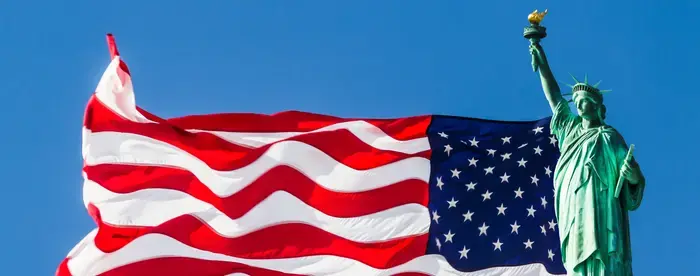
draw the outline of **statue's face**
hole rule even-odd
[[[580,116],[585,119],[589,120],[593,120],[598,118],[598,105],[591,100],[591,99],[584,97],[583,97],[579,99],[578,98],[575,104],[579,115]]]

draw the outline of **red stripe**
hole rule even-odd
[[[126,227],[107,225],[102,222],[95,238],[95,245],[104,252],[109,253],[116,251],[140,236],[153,233],[166,235],[184,244],[198,249],[240,258],[257,259],[292,258],[319,255],[333,255],[353,259],[373,267],[383,269],[402,264],[425,253],[428,238],[428,234],[402,238],[382,242],[368,243],[355,242],[329,233],[309,225],[296,223],[283,224],[268,227],[252,232],[240,237],[232,238],[222,237],[208,226],[197,218],[189,215],[182,215],[155,227]]]
[[[181,276],[201,276],[226,275],[234,273],[243,273],[253,276],[296,276],[301,274],[295,274],[285,273],[267,269],[254,267],[244,264],[233,262],[206,260],[196,259],[184,257],[162,257],[155,259],[149,259],[127,264],[123,266],[117,267],[98,275],[100,276],[153,276],[158,275]],[[56,276],[72,276],[66,264],[71,258],[67,258],[62,261]]]
[[[105,36],[107,36],[107,41],[108,47],[110,54],[110,58],[112,59],[120,55],[117,48],[114,36],[110,33],[109,33]]]
[[[94,132],[110,131],[131,133],[149,137],[175,146],[197,157],[213,169],[223,171],[234,170],[245,166],[257,160],[272,144],[253,149],[233,144],[210,133],[191,133],[167,124],[154,124],[136,123],[123,119],[94,98],[89,104],[86,126]],[[292,137],[282,141],[296,141],[308,144],[320,150],[337,161],[357,170],[364,170],[373,168],[416,156],[430,158],[430,151],[428,150],[415,154],[407,154],[393,151],[377,149],[363,142],[346,129],[332,131],[309,133]]]
[[[287,111],[269,115],[253,113],[230,113],[195,115],[168,119],[166,120],[152,114],[140,107],[136,107],[139,112],[151,121],[158,122],[165,122],[183,129],[196,129],[214,131],[239,132],[306,132],[315,130],[338,123],[361,120],[373,125],[381,130],[389,136],[397,140],[408,140],[425,137],[427,129],[430,124],[432,116],[426,115],[389,119],[348,118],[344,118],[299,111]]]
[[[252,209],[256,205],[276,191],[285,191],[295,196],[308,205],[330,216],[344,218],[361,216],[374,213],[406,204],[414,203],[426,206],[429,199],[428,188],[425,181],[414,179],[407,180],[373,190],[353,193],[345,193],[328,190],[321,186],[291,167],[281,166],[271,169],[242,190],[230,196],[222,198],[214,193],[191,173],[187,171],[168,167],[157,167],[111,164],[103,164],[95,166],[88,166],[84,169],[89,179],[115,193],[129,193],[148,188],[159,188],[177,190],[188,194],[198,199],[211,204],[232,219],[239,218]]]
[[[390,136],[398,140],[407,140],[424,137],[432,116],[428,115],[391,119],[342,118],[312,113],[296,111],[286,111],[269,115],[250,113],[232,113],[197,115],[168,119],[171,124],[187,129],[198,129],[216,131],[241,132],[304,132],[311,131],[335,124],[350,121],[363,120],[377,127]]]
[[[243,273],[253,276],[296,276],[302,274],[295,274],[285,273],[267,269],[255,267],[244,264],[233,262],[206,260],[183,257],[162,257],[154,259],[150,259],[127,264],[119,267],[114,268],[106,272],[99,274],[99,276],[148,276],[159,275],[182,276],[201,276],[224,275],[235,273]],[[62,261],[56,276],[72,276],[66,264],[71,258],[67,258]],[[414,272],[406,272],[391,275],[394,276],[425,276],[430,274]]]
[[[300,274],[290,274],[262,268],[253,267],[248,265],[232,262],[205,260],[181,257],[162,257],[162,258],[146,260],[122,266],[101,274],[98,276],[150,276],[161,275],[184,276],[213,276],[226,275],[234,273],[243,273],[253,276],[292,276]]]
[[[58,276],[72,276],[67,264],[68,264],[69,258],[65,258],[60,264],[57,269],[55,275]]]
[[[255,267],[244,264],[233,262],[206,260],[183,257],[162,257],[155,259],[150,259],[136,262],[117,267],[98,275],[100,276],[150,276],[159,275],[182,276],[201,276],[226,275],[236,273],[243,273],[253,276],[299,276],[302,274],[293,274]],[[66,265],[69,258],[65,258],[61,264],[60,268],[62,275],[57,272],[56,276],[72,276]],[[430,274],[414,272],[406,272],[404,273],[394,274],[391,276],[425,276]]]

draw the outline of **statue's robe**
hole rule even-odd
[[[562,257],[565,267],[570,275],[604,275],[627,276],[632,275],[631,260],[631,250],[628,211],[638,208],[642,200],[645,183],[630,184],[625,180],[618,199],[614,197],[615,189],[622,165],[627,154],[628,147],[623,138],[615,129],[607,125],[586,129],[582,127],[582,118],[572,113],[566,101],[561,101],[555,109],[550,126],[552,133],[557,137],[561,155],[554,173],[555,199],[555,210],[559,226]]]

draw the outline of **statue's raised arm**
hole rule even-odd
[[[544,51],[539,43],[530,45],[530,52],[533,57],[533,66],[539,73],[543,90],[548,101],[551,109],[554,110],[559,102],[564,100],[557,82],[547,61]]]
[[[525,28],[524,36],[530,40],[529,50],[532,57],[532,65],[534,71],[539,71],[542,86],[546,97],[553,112],[561,100],[564,100],[559,87],[549,65],[544,51],[539,42],[542,38],[546,37],[546,28],[539,25],[539,24],[546,14],[547,10],[543,12],[539,13],[536,10],[527,17],[531,25]]]

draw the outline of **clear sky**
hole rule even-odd
[[[0,263],[4,275],[52,275],[62,258],[94,225],[82,204],[81,153],[81,128],[85,104],[110,60],[104,34],[114,32],[122,55],[132,71],[138,105],[161,117],[220,112],[273,113],[290,109],[354,117],[394,117],[425,114],[444,114],[506,120],[534,120],[551,115],[537,76],[531,69],[527,41],[521,37],[527,14],[536,8],[551,11],[543,22],[550,35],[542,42],[557,78],[571,83],[568,73],[602,82],[601,88],[614,90],[607,95],[608,121],[638,148],[635,153],[648,180],[643,206],[631,215],[635,275],[693,275],[700,255],[700,214],[695,210],[700,197],[698,150],[700,82],[700,0],[650,1],[532,1],[366,1],[229,1],[0,1],[0,91],[2,99],[0,111],[3,183]]]

